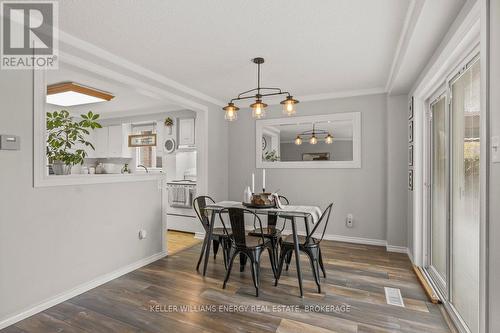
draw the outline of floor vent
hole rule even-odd
[[[401,295],[400,289],[387,287],[384,287],[385,291],[386,300],[387,304],[401,307],[405,307],[402,296]]]

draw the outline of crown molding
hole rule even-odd
[[[367,95],[382,94],[386,93],[385,87],[376,87],[374,88],[363,89],[355,90],[349,90],[326,93],[310,95],[301,96],[297,96],[297,98],[300,102],[315,101],[331,99],[352,97],[359,96]]]
[[[411,0],[407,12],[399,40],[396,49],[389,74],[385,87],[385,92],[386,90],[389,94],[392,90],[393,86],[395,80],[398,75],[401,68],[403,61],[407,54],[409,44],[413,36],[414,31],[419,18],[423,7],[426,0]]]
[[[143,76],[169,87],[175,89],[188,95],[212,104],[219,105],[225,105],[225,102],[221,101],[164,76],[128,60],[127,60],[101,48],[93,44],[78,38],[61,30],[59,32],[59,41],[84,52],[94,55],[96,57],[120,67],[125,71],[132,72],[138,75]]]

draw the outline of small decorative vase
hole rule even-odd
[[[247,203],[251,203],[252,199],[252,193],[249,185],[245,188],[243,202]]]

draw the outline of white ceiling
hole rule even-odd
[[[343,0],[321,1],[280,0],[270,1],[261,0],[247,1],[240,0],[194,1],[150,0],[146,1],[126,0],[67,0],[59,2],[59,22],[61,30],[73,36],[91,43],[116,55],[220,101],[226,101],[242,91],[256,87],[256,67],[249,60],[257,55],[265,58],[262,77],[264,86],[278,86],[306,99],[323,98],[336,95],[388,91],[407,92],[443,37],[466,0]],[[408,24],[411,17],[415,18],[414,24]]]
[[[108,92],[115,96],[110,102],[95,103],[69,107],[55,106],[50,106],[51,109],[67,109],[75,113],[81,113],[90,111],[101,114],[105,117],[121,116],[129,114],[146,113],[157,113],[183,109],[179,106],[167,101],[163,98],[148,91],[135,88],[102,76],[69,66],[61,63],[58,70],[53,70],[47,71],[47,85],[64,82],[73,82],[100,90]]]

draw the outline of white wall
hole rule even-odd
[[[387,222],[386,237],[388,244],[396,246],[407,246],[407,197],[408,193],[407,186],[408,170],[408,140],[406,139],[408,134],[408,110],[407,112],[408,98],[407,94],[398,96],[388,96],[387,105]]]
[[[0,296],[0,321],[10,315],[95,278],[137,261],[161,252],[161,200],[156,181],[99,185],[71,186],[48,188],[33,188],[32,82],[30,71],[3,71],[0,76],[1,92],[0,132],[21,135],[21,151],[0,151]],[[151,237],[139,241],[137,234],[140,228],[146,229]],[[142,194],[135,197],[134,193]]]
[[[362,169],[266,169],[267,189],[272,190],[280,189],[281,193],[290,199],[292,203],[317,205],[324,207],[330,202],[334,202],[334,213],[326,234],[382,240],[386,240],[387,202],[387,111],[386,94],[310,102],[299,103],[297,116],[359,111],[362,113]],[[256,173],[256,187],[260,188],[262,171],[255,168],[255,121],[251,117],[251,113],[247,108],[239,111],[238,120],[229,124],[229,198],[235,200],[241,200],[245,186],[250,184],[252,171]],[[268,109],[267,118],[282,118],[281,106],[273,106]],[[345,226],[345,218],[348,213],[354,214],[354,228],[350,229]],[[392,137],[395,141],[398,135],[402,136],[399,140],[406,141],[406,133],[394,132]],[[406,167],[406,151],[400,159]],[[395,245],[405,245],[405,236]],[[406,189],[406,179],[399,187]],[[406,219],[402,218],[400,223],[405,225]],[[405,108],[401,113],[407,114]],[[396,218],[397,214],[391,214]],[[400,227],[403,231],[406,227]]]
[[[22,149],[18,151],[0,151],[0,322],[47,300],[97,278],[161,252],[162,248],[161,239],[161,198],[156,181],[40,188],[33,188],[33,120],[32,71],[3,71],[0,75],[0,133],[20,135]],[[219,200],[227,199],[227,126],[224,121],[222,112],[216,106],[209,106],[209,136],[208,152],[202,157],[207,159],[209,174],[203,176],[209,179],[205,190]],[[138,229],[146,229],[149,236],[143,240],[138,239]],[[199,120],[206,121],[204,114]],[[206,145],[206,137],[201,141]]]

